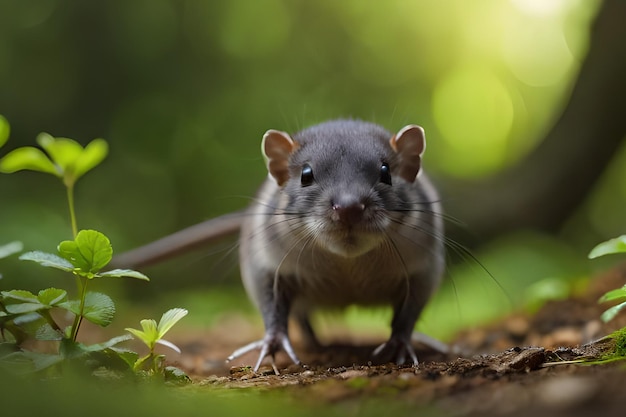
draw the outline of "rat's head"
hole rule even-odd
[[[385,231],[404,210],[408,210],[417,198],[410,191],[420,171],[422,154],[425,147],[424,133],[421,127],[414,125],[405,126],[395,136],[375,124],[358,121],[339,120],[320,124],[304,130],[292,137],[284,132],[270,130],[264,136],[262,146],[270,177],[278,184],[283,195],[280,213],[287,216],[287,223],[293,232],[307,241],[312,242],[335,254],[347,257],[355,257],[366,253],[382,243],[386,236]]]

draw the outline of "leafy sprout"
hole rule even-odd
[[[66,188],[73,234],[75,237],[78,231],[74,207],[74,196],[73,192],[76,181],[86,173],[98,165],[108,155],[108,143],[103,139],[94,139],[84,148],[77,142],[68,138],[54,137],[46,133],[41,133],[36,140],[40,148],[29,146],[22,147],[15,149],[0,159],[0,173],[12,173],[22,170],[31,170],[54,175],[62,180]],[[6,119],[2,118],[0,122],[0,147],[8,139],[9,129]]]
[[[73,186],[79,178],[99,164],[108,155],[108,145],[104,139],[94,139],[84,148],[77,142],[68,138],[54,137],[47,133],[41,133],[36,140],[39,145],[45,152],[38,148],[29,146],[18,148],[10,152],[0,160],[0,172],[11,173],[22,170],[31,170],[51,174],[61,178],[66,186]],[[0,121],[0,145],[3,138],[3,130],[8,130],[3,128]]]
[[[145,319],[140,322],[142,330],[131,328],[124,329],[139,339],[149,348],[149,354],[137,360],[135,364],[135,370],[146,368],[152,368],[153,373],[160,373],[163,363],[164,355],[155,355],[154,350],[157,344],[166,346],[180,353],[180,349],[172,343],[163,339],[165,335],[177,322],[188,314],[187,309],[177,308],[173,308],[163,314],[158,324],[154,319]]]

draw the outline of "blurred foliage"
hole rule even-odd
[[[98,171],[90,174],[88,188],[78,185],[76,203],[81,214],[79,227],[103,230],[111,239],[117,253],[208,218],[246,206],[265,174],[259,147],[262,134],[269,128],[293,131],[329,118],[350,117],[372,120],[394,131],[407,123],[419,123],[427,132],[426,168],[438,182],[453,177],[486,177],[523,158],[536,145],[563,107],[587,48],[589,28],[600,3],[581,0],[372,1],[238,0],[150,0],[91,2],[76,0],[4,0],[0,5],[0,111],[11,123],[11,136],[0,155],[31,142],[42,131],[78,139],[84,146],[90,138],[103,137],[110,143],[110,155]],[[625,164],[615,161],[593,196],[568,227],[565,240],[529,234],[504,237],[476,254],[501,284],[503,291],[471,259],[449,273],[456,285],[467,282],[467,288],[450,289],[455,304],[472,292],[485,293],[473,284],[494,286],[496,292],[517,294],[533,282],[553,278],[576,279],[589,265],[579,261],[594,243],[626,226],[621,208],[626,202]],[[59,183],[27,173],[0,177],[0,244],[20,239],[27,249],[53,250],[55,242],[67,237],[69,221]],[[148,270],[153,282],[148,291],[178,288],[209,287],[217,281],[237,281],[230,243]],[[33,274],[23,266],[3,261],[3,287]],[[445,311],[478,312],[479,307],[459,305]],[[465,278],[479,273],[479,280]]]
[[[417,405],[413,402],[399,398],[389,401],[394,392],[354,401],[332,402],[321,401],[318,396],[295,395],[274,389],[218,389],[209,381],[204,384],[195,384],[184,387],[167,387],[162,384],[134,384],[123,380],[106,382],[80,378],[69,373],[61,380],[39,380],[7,378],[0,369],[0,392],[12,401],[3,401],[3,412],[7,415],[41,416],[46,415],[89,415],[93,417],[131,414],[138,417],[149,417],[157,415],[197,416],[199,412],[220,416],[280,416],[309,417],[322,415],[331,417],[392,415],[397,416],[413,416],[417,411],[426,416],[441,416],[450,414],[425,404]],[[354,387],[355,394],[362,392],[358,387]]]

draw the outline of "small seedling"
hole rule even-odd
[[[598,301],[602,303],[613,301],[622,301],[621,303],[611,307],[604,312],[601,317],[604,322],[607,322],[613,319],[621,310],[626,309],[626,285],[621,288],[615,289],[604,294]],[[593,259],[602,256],[611,254],[626,253],[626,235],[622,235],[622,236],[600,243],[589,253],[588,258]]]
[[[66,189],[73,235],[76,236],[78,231],[74,205],[74,186],[79,178],[102,162],[108,153],[108,143],[103,139],[95,139],[84,148],[72,139],[64,138],[56,138],[46,133],[41,133],[37,138],[37,142],[46,153],[39,148],[28,146],[15,149],[0,159],[0,173],[11,173],[22,170],[32,170],[53,175],[61,179]]]
[[[135,372],[143,370],[154,374],[162,374],[166,371],[164,365],[165,356],[154,353],[157,343],[168,347],[179,353],[182,351],[174,344],[163,339],[166,333],[181,319],[189,313],[186,309],[176,308],[169,310],[163,314],[158,324],[152,319],[144,319],[140,322],[142,330],[131,328],[124,329],[132,334],[144,343],[149,348],[149,352],[146,356],[139,358],[134,365]],[[169,372],[177,376],[175,369],[170,368]]]

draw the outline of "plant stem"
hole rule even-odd
[[[76,342],[78,332],[82,321],[84,311],[87,283],[87,279],[83,277],[78,277],[77,281],[79,285],[80,302],[79,313],[75,317],[72,327],[71,337],[72,341]]]
[[[73,237],[76,238],[78,232],[77,229],[77,224],[74,205],[74,186],[75,185],[71,184],[66,185],[68,202],[70,214],[71,225],[72,229]]]

